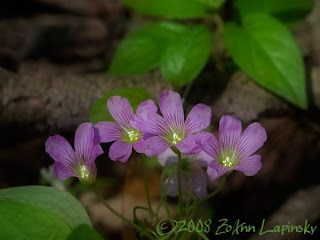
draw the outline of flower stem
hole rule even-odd
[[[196,211],[200,205],[206,201],[220,192],[225,183],[227,176],[231,175],[229,174],[227,174],[223,176],[221,180],[217,189],[216,190],[209,194],[208,195],[197,202],[196,202],[190,215],[189,219],[193,219],[194,216]]]
[[[150,221],[153,222],[153,221],[155,214],[152,207],[150,195],[148,183],[146,167],[146,159],[145,155],[141,155],[143,156],[142,163],[143,174],[144,182],[145,191],[147,200],[148,207],[149,211]]]
[[[182,164],[181,153],[177,148],[176,154],[177,152],[178,158],[178,205],[178,209],[177,213],[178,217],[180,217],[184,216],[183,200],[182,197]]]
[[[97,190],[95,187],[93,189],[99,200],[103,203],[105,207],[109,210],[115,215],[125,222],[130,225],[138,231],[139,231],[145,234],[148,238],[148,239],[152,239],[156,240],[157,239],[153,236],[147,231],[133,222],[131,221],[127,218],[121,214],[108,204]]]

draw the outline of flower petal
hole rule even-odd
[[[148,156],[160,156],[166,150],[171,146],[162,138],[158,136],[153,136],[155,137],[148,138],[146,142],[146,149],[145,154]]]
[[[53,170],[58,179],[63,180],[64,180],[70,177],[80,177],[74,173],[71,166],[62,162],[58,161],[60,162],[55,162],[53,166]]]
[[[192,157],[194,162],[198,165],[196,166],[203,167],[207,167],[209,163],[214,159],[206,153],[207,152],[201,151],[200,152],[196,154]]]
[[[222,116],[219,126],[219,138],[221,145],[222,149],[235,149],[240,140],[240,136],[242,129],[241,122],[235,118],[231,116]]]
[[[171,148],[168,148],[167,150],[158,157],[158,162],[159,160],[160,165],[164,166],[164,167],[172,163],[176,163],[178,158],[177,154],[173,152]]]
[[[132,145],[124,142],[122,141],[116,141],[110,146],[109,153],[109,157],[111,160],[116,161],[127,162],[129,158],[132,153]]]
[[[97,174],[97,170],[95,162],[91,162],[93,163],[87,163],[86,166],[89,173],[89,176],[87,180],[89,180],[90,182],[90,180],[94,182],[95,179]]]
[[[175,173],[170,180],[170,182],[168,178],[164,183],[164,189],[168,189],[167,190],[166,194],[173,197],[178,196],[178,178],[177,173]]]
[[[74,141],[76,158],[78,161],[91,162],[95,160],[95,158],[103,153],[101,146],[98,144],[100,143],[99,139],[98,130],[93,128],[93,124],[91,123],[82,123],[77,129],[75,135],[75,139]]]
[[[107,104],[108,109],[110,113],[114,120],[124,127],[130,127],[130,120],[132,120],[134,113],[132,108],[128,100],[119,96],[113,96],[108,99]]]
[[[178,175],[176,172],[172,177],[169,183],[168,182],[168,179],[164,184],[164,188],[168,187],[167,190],[167,195],[173,197],[178,196]],[[182,172],[181,181],[181,190],[183,194],[190,193],[192,193],[192,182],[190,174],[185,172]],[[166,184],[170,184],[168,185]]]
[[[103,121],[98,123],[94,126],[98,129],[98,132],[100,137],[100,141],[105,143],[108,142],[120,140],[122,135],[122,129],[117,123],[105,121]]]
[[[238,147],[240,158],[244,158],[249,156],[258,150],[264,143],[267,139],[267,135],[265,130],[261,125],[261,124],[256,122],[251,124],[250,124],[242,134],[240,140],[239,149]]]
[[[90,164],[94,164],[96,158],[102,154],[103,154],[103,150],[100,144],[100,139],[99,135],[98,130],[97,128],[93,128],[94,134],[93,145],[91,149],[90,156],[90,158],[88,162],[87,163],[88,167]]]
[[[134,148],[136,152],[140,153],[144,153],[146,148],[146,144],[145,139],[141,138],[140,138],[138,142],[137,140],[137,142],[133,144],[133,148]]]
[[[183,108],[180,95],[179,93],[169,90],[166,90],[161,93],[159,100],[159,107],[163,116],[166,120],[169,126],[173,128],[174,129],[180,129],[184,128],[184,115]]]
[[[75,162],[75,153],[68,141],[66,139],[59,135],[55,135],[48,138],[45,144],[45,151],[57,162],[61,162],[62,164],[66,164],[73,165]]]
[[[136,114],[143,114],[149,112],[153,113],[157,113],[158,108],[155,104],[154,101],[149,99],[150,100],[146,100],[140,103],[138,107],[137,106]]]
[[[196,135],[190,135],[182,141],[174,145],[180,150],[180,151],[182,154],[187,155],[196,154],[200,152],[201,150],[201,145],[198,143]]]
[[[200,131],[206,128],[210,125],[211,121],[211,109],[208,105],[202,104],[196,104],[198,105],[194,106],[188,115],[185,122],[186,126],[187,133],[189,134]]]
[[[220,145],[218,141],[214,135],[210,133],[206,132],[204,133],[198,133],[198,139],[201,139],[201,144],[200,142],[203,151],[213,158],[216,159],[219,153],[220,147]]]
[[[166,123],[165,119],[156,113],[150,112],[146,112],[147,111],[135,115],[132,121],[130,121],[131,126],[143,132],[155,135],[163,135],[168,129],[169,128]]]
[[[242,160],[240,163],[233,167],[234,170],[237,170],[242,172],[247,176],[254,176],[260,170],[262,166],[261,161],[261,156],[257,154],[255,155],[253,155]]]
[[[212,180],[216,179],[222,176],[231,170],[230,168],[223,167],[223,166],[219,164],[216,160],[212,160],[214,161],[211,161],[209,165],[208,164],[207,172],[209,176]]]
[[[208,194],[207,189],[207,175],[204,171],[204,170],[200,168],[197,168],[192,170],[191,174],[193,186],[193,191],[196,196],[200,199],[204,198]]]

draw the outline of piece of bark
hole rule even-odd
[[[257,119],[262,115],[272,116],[275,115],[283,115],[289,112],[290,110],[289,104],[275,95],[259,86],[247,77],[244,73],[240,72],[236,72],[232,77],[228,83],[225,89],[219,98],[212,106],[213,115],[213,119],[216,121],[221,118],[222,115],[234,115],[239,119],[245,122],[249,122],[255,119]]]
[[[310,22],[312,23],[311,34],[312,37],[311,42],[311,46],[313,63],[316,65],[320,66],[320,44],[319,46],[320,39],[320,1],[314,1],[314,8],[312,13],[310,17]]]
[[[32,33],[30,33],[29,48],[26,52],[25,58],[34,58],[47,57],[52,59],[65,61],[71,59],[88,59],[103,56],[106,50],[107,44],[107,27],[102,21],[95,18],[89,18],[77,17],[70,15],[57,16],[53,15],[42,15],[33,19],[31,23]]]
[[[300,225],[304,226],[306,219],[309,224],[313,224],[320,219],[320,210],[319,206],[320,198],[320,185],[301,190],[294,194],[268,219],[266,221],[264,228],[264,230],[268,230],[273,229],[276,225],[280,226],[287,225],[290,220],[290,225]],[[274,240],[281,239],[292,240],[305,239],[310,237],[310,234],[305,235],[303,232],[299,233],[290,233],[286,232],[283,236],[279,233],[268,233],[260,236],[258,232],[248,240]],[[317,228],[316,231],[320,231]]]
[[[40,15],[30,19],[13,19],[0,21],[0,40],[1,48],[8,52],[12,52],[11,56],[17,58],[19,62],[25,59],[38,59],[45,58],[51,60],[63,62],[83,62],[87,63],[89,67],[85,67],[83,71],[89,71],[98,70],[106,67],[107,62],[105,57],[108,52],[113,52],[114,44],[115,39],[108,34],[108,24],[102,20],[96,18],[84,17],[69,15]],[[123,28],[121,21],[116,27],[121,32]],[[91,65],[92,62],[100,62],[100,65]],[[90,67],[99,67],[97,68],[88,68]]]
[[[122,1],[114,0],[79,0],[75,1],[57,0],[25,0],[22,2],[19,0],[3,0],[3,9],[2,9],[4,16],[12,17],[18,14],[27,16],[27,14],[34,15],[40,13],[68,13],[85,16],[100,16],[112,12],[117,13],[122,6]],[[26,12],[22,12],[20,8],[26,9]]]
[[[312,92],[313,102],[316,107],[320,109],[320,65],[318,66],[316,66],[312,67],[311,72],[311,86]]]
[[[169,84],[163,79],[158,71],[154,71],[143,75],[135,76],[117,77],[108,75],[105,72],[93,74],[83,74],[61,73],[59,66],[53,68],[51,64],[43,64],[36,62],[31,68],[30,64],[27,70],[23,66],[19,74],[10,73],[4,70],[0,70],[0,121],[2,124],[17,123],[26,125],[31,124],[36,124],[40,127],[59,128],[67,129],[69,128],[73,129],[82,122],[88,121],[88,117],[89,111],[94,101],[108,92],[114,89],[124,87],[139,87],[146,88],[153,96],[158,96],[163,89],[170,89]]]

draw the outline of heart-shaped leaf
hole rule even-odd
[[[125,0],[125,4],[129,7],[137,11],[147,15],[155,16],[170,17],[182,19],[191,18],[195,18],[204,17],[211,13],[212,10],[207,6],[201,3],[196,0],[151,0],[153,1],[147,0]]]
[[[197,25],[189,29],[182,34],[173,42],[167,47],[162,58],[160,66],[161,67],[161,71],[164,76],[168,81],[170,83],[175,86],[183,86],[192,81],[200,72],[204,67],[206,63],[211,52],[212,42],[212,38],[211,34],[207,28],[203,25]]]
[[[103,239],[94,229],[87,225],[80,225],[68,236],[67,240],[103,240]]]
[[[137,30],[130,34],[124,39],[120,43],[110,65],[109,72],[112,74],[117,75],[138,74],[146,72],[154,68],[159,65],[164,49],[166,48],[170,41],[177,38],[177,35],[187,29],[186,25],[172,22],[161,22],[157,23],[151,24]]]
[[[235,6],[238,11],[242,17],[249,15],[247,14],[260,13],[265,13],[270,14],[282,21],[286,23],[291,25],[291,24],[296,22],[306,16],[312,9],[314,1],[312,0],[261,0],[257,1],[249,0],[235,0]]]
[[[0,239],[33,239],[37,240],[48,239],[65,239],[71,232],[74,229],[80,225],[85,224],[91,226],[90,220],[86,212],[79,202],[74,197],[67,193],[50,187],[36,186],[27,186],[23,187],[17,187],[0,190],[0,225],[1,223]]]
[[[225,45],[233,59],[240,67],[246,73],[258,83],[264,87],[288,100],[292,103],[304,109],[307,109],[307,103],[304,68],[303,60],[299,49],[293,37],[284,25],[272,17],[265,14],[252,14],[242,18],[242,27],[234,23],[229,23],[225,25],[223,36]]]

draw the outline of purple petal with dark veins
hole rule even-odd
[[[75,154],[78,161],[83,163],[88,162],[94,162],[97,156],[101,155],[103,152],[102,148],[101,148],[99,139],[98,130],[94,128],[92,123],[82,123],[77,129],[75,135]]]
[[[53,166],[53,170],[58,179],[63,180],[64,180],[70,177],[80,177],[74,173],[71,165],[61,162],[55,162]]]
[[[157,113],[158,108],[155,104],[153,100],[146,100],[142,102],[141,102],[137,108],[136,113],[137,114],[143,114],[149,112],[153,113]]]
[[[198,105],[194,106],[188,115],[185,122],[187,133],[189,134],[200,131],[206,128],[210,125],[211,121],[211,108],[208,106],[204,104],[196,104]]]
[[[144,139],[142,138],[140,138],[140,140],[133,144],[133,147],[136,152],[140,153],[144,153],[146,149],[146,143]]]
[[[180,95],[179,93],[169,90],[164,90],[161,94],[159,98],[159,107],[161,112],[167,123],[171,128],[176,129],[184,129],[184,115],[183,108]]]
[[[180,151],[182,154],[187,155],[196,154],[200,152],[201,151],[201,147],[197,140],[197,139],[196,135],[190,135],[182,141],[174,145],[180,150]]]
[[[249,125],[242,134],[240,140],[240,142],[238,148],[238,153],[240,156],[240,158],[244,158],[249,156],[253,154],[255,152],[262,146],[267,139],[267,135],[265,130],[261,125],[261,124],[256,122]]]
[[[146,140],[146,149],[145,154],[148,156],[159,156],[167,150],[170,146],[163,138],[158,136],[154,136]]]
[[[150,112],[143,112],[143,113],[135,115],[132,121],[130,121],[131,126],[143,132],[155,135],[163,135],[167,132],[169,128],[166,123],[165,119],[156,113]]]
[[[252,176],[256,175],[259,170],[260,170],[262,166],[261,161],[261,156],[257,154],[243,159],[242,160],[240,163],[233,167],[234,170],[237,170],[242,172],[247,176]]]
[[[225,115],[221,118],[219,126],[219,140],[222,148],[225,149],[236,149],[237,146],[240,140],[240,135],[242,130],[242,126],[240,121],[235,118],[234,117]]]
[[[232,170],[229,168],[224,167],[221,165],[215,160],[214,160],[210,162],[207,169],[207,172],[209,176],[212,180],[216,179],[222,176],[228,172]]]
[[[108,99],[107,104],[108,109],[111,115],[115,121],[124,127],[129,127],[130,125],[130,120],[132,120],[134,113],[132,108],[128,100],[119,96],[113,96]]]
[[[103,121],[98,123],[94,126],[98,129],[98,132],[100,137],[100,141],[104,143],[120,140],[122,136],[122,132],[123,130],[117,123],[105,121]]]
[[[214,135],[210,133],[206,132],[202,133],[198,133],[198,139],[201,139],[201,143],[202,150],[206,153],[211,157],[215,159],[216,159],[219,154],[220,148],[220,144]],[[201,135],[201,138],[200,137]]]
[[[132,153],[132,145],[124,142],[122,141],[116,141],[110,146],[109,153],[109,157],[111,160],[116,161],[127,162],[129,158]]]
[[[48,154],[57,162],[61,162],[62,164],[66,164],[73,165],[75,162],[75,153],[68,141],[66,139],[59,135],[55,135],[48,138],[45,144],[45,149]]]

